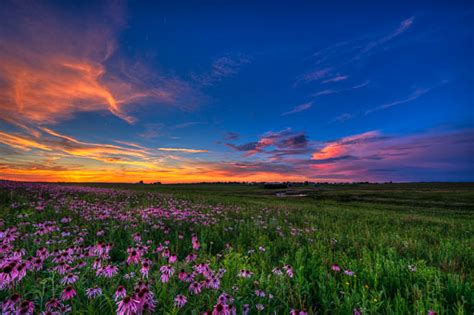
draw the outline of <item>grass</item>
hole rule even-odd
[[[4,229],[15,226],[20,234],[11,244],[15,250],[25,249],[24,259],[34,255],[40,246],[61,250],[71,246],[81,237],[83,246],[94,246],[99,241],[115,243],[110,256],[103,261],[119,266],[119,274],[111,278],[96,277],[91,265],[95,257],[83,258],[87,265],[74,271],[80,278],[74,286],[78,296],[62,303],[71,306],[74,313],[87,314],[114,314],[117,308],[113,298],[117,285],[124,285],[130,293],[141,278],[140,265],[126,264],[128,247],[150,242],[148,251],[143,255],[153,262],[147,281],[156,302],[156,312],[162,314],[198,314],[214,308],[221,293],[225,292],[234,298],[232,305],[240,314],[247,303],[251,314],[288,314],[291,309],[304,310],[310,314],[351,314],[355,310],[365,314],[427,314],[432,311],[442,314],[474,314],[473,272],[474,268],[474,222],[472,214],[474,202],[474,184],[449,184],[449,183],[329,185],[295,187],[287,190],[270,190],[248,185],[156,185],[96,184],[85,189],[80,186],[45,186],[6,183],[0,190],[0,201]],[[50,269],[58,264],[47,258],[41,271],[31,271],[19,282],[0,291],[0,300],[5,300],[14,293],[34,302],[37,311],[45,309],[45,302],[59,295],[65,286],[60,283],[61,275]],[[190,272],[196,263],[208,263],[213,272],[225,268],[218,289],[203,289],[199,295],[189,294],[189,284],[178,280],[177,273],[182,269]],[[160,281],[160,266],[166,264],[166,260],[152,250],[166,240],[170,241],[168,248],[177,255],[176,272],[166,284]],[[143,210],[150,207],[164,209],[171,212],[178,210],[194,211],[197,222],[190,217],[183,220],[164,216],[143,217]],[[53,220],[58,229],[42,236],[32,235],[38,229],[31,224]],[[196,234],[201,244],[196,262],[185,262],[184,258],[192,252],[191,234]],[[85,289],[95,286],[102,287],[103,296],[90,300],[85,296]],[[295,276],[276,275],[273,269],[290,265]],[[177,294],[186,295],[188,302],[182,309],[172,305]],[[277,197],[275,193],[284,191],[289,194],[304,193],[307,197]],[[254,273],[250,279],[237,277],[242,268]],[[135,233],[140,233],[142,241],[138,243],[132,239]],[[111,213],[106,219],[97,219],[105,210]],[[133,279],[123,279],[129,272],[135,272]],[[331,268],[336,264],[343,269],[338,273]],[[256,296],[256,290],[264,291],[265,297]],[[70,217],[72,222],[62,223],[62,217]],[[71,265],[78,264],[77,251]],[[344,274],[344,269],[354,272],[353,276]],[[44,206],[44,210],[34,210],[39,205]],[[258,312],[257,304],[265,307]]]

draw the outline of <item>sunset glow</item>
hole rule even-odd
[[[358,14],[342,12],[330,5],[322,11],[317,4],[288,9],[275,5],[272,9],[262,5],[223,6],[217,11],[188,8],[185,12],[171,4],[61,3],[5,1],[0,8],[0,179],[28,181],[103,182],[161,182],[168,183],[214,181],[467,181],[474,180],[474,147],[472,73],[463,64],[472,65],[472,37],[464,28],[473,15],[461,7],[434,5],[429,12],[422,12],[416,4],[401,6],[381,18],[378,13],[387,9],[382,6],[360,7],[349,10],[365,13],[363,24]]]

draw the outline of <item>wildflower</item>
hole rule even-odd
[[[75,283],[79,278],[78,276],[72,273],[70,273],[61,279],[61,284],[65,285],[69,285]]]
[[[412,272],[416,272],[417,270],[417,269],[416,265],[408,265],[408,269]]]
[[[205,287],[209,289],[218,289],[220,286],[220,281],[217,277],[213,276],[205,280]]]
[[[335,272],[339,272],[341,271],[341,267],[336,264],[333,264],[331,267],[331,269]]]
[[[174,300],[174,305],[179,308],[183,307],[187,302],[187,300],[185,296],[183,295],[177,295]]]
[[[123,278],[128,280],[133,278],[135,277],[135,273],[133,272],[129,272],[131,273],[124,274]]]
[[[188,255],[187,255],[185,259],[185,261],[189,263],[190,262],[195,261],[197,259],[197,255],[198,254],[192,253]]]
[[[17,314],[33,315],[34,313],[34,309],[35,307],[33,302],[31,301],[23,301],[20,305],[18,311],[17,309]]]
[[[249,278],[254,274],[251,271],[242,269],[238,274],[239,277],[245,278]]]
[[[112,277],[118,273],[118,267],[116,266],[111,265],[107,265],[105,266],[100,268],[96,271],[96,275],[98,276],[102,276],[107,278],[111,278]]]
[[[61,303],[57,298],[54,298],[46,302],[45,306],[46,310],[51,311],[60,308],[62,304]]]
[[[219,296],[218,301],[218,302],[225,305],[232,304],[233,304],[234,300],[234,298],[232,296],[225,293],[223,293]]]
[[[148,278],[148,274],[150,269],[151,261],[152,260],[146,260],[142,262],[142,266],[140,270],[141,273],[144,278]]]
[[[169,249],[165,249],[164,251],[163,249],[162,256],[164,258],[168,258],[170,255],[170,251]]]
[[[349,270],[346,270],[345,269],[344,274],[350,276],[354,276],[355,273],[353,271]]]
[[[133,248],[130,248],[126,251],[130,254],[129,255],[126,262],[130,265],[131,264],[138,264],[140,260],[140,252]]]
[[[0,274],[0,289],[4,289],[6,287],[11,283],[14,278],[14,269],[11,265],[7,265],[9,266],[4,267],[2,272]]]
[[[255,294],[259,297],[263,297],[262,298],[266,296],[264,295],[266,295],[264,291],[260,290],[255,290]]]
[[[243,307],[243,313],[241,314],[245,315],[249,315],[248,314],[250,311],[250,305],[248,304],[244,304]]]
[[[141,241],[141,235],[139,233],[135,233],[133,236],[133,240],[137,243],[140,243]]]
[[[163,265],[165,266],[160,267],[161,276],[160,279],[162,283],[165,283],[169,281],[170,276],[174,274],[174,269],[172,266],[168,265]]]
[[[117,302],[117,312],[116,310],[117,315],[133,315],[137,313],[137,309],[138,307],[139,301],[130,296],[126,296],[119,302]]]
[[[188,273],[185,272],[183,268],[179,273],[178,276],[178,278],[179,280],[184,282],[187,277],[188,277]]]
[[[288,277],[293,278],[294,274],[292,267],[289,265],[285,265],[283,268],[285,271]]]
[[[262,311],[264,309],[264,305],[262,304],[256,304],[256,308],[258,311]]]
[[[121,285],[119,285],[115,293],[115,301],[120,300],[118,299],[124,298],[127,294],[126,289]]]
[[[353,310],[353,315],[362,315],[361,311],[359,309],[355,308]]]
[[[92,268],[96,270],[100,268],[102,265],[101,259],[100,258],[96,258],[93,263]]]
[[[309,313],[303,310],[299,311],[298,311],[294,309],[293,308],[290,312],[290,315],[308,315]]]
[[[76,294],[76,292],[72,286],[68,286],[63,290],[61,295],[61,299],[65,301],[65,300],[69,300],[73,298]]]
[[[427,314],[430,315],[437,315],[439,314],[435,311],[431,310],[429,310]]]
[[[177,256],[176,254],[172,254],[168,259],[168,263],[171,263],[169,264],[176,262],[177,260]]]
[[[212,310],[212,315],[230,315],[232,314],[232,310],[231,306],[219,303],[216,306],[215,304],[213,311]]]
[[[53,266],[53,270],[58,272],[61,275],[65,274],[72,268],[69,265],[64,262],[60,262],[59,264],[54,267]]]
[[[199,282],[193,282],[189,287],[189,289],[190,293],[195,294],[199,294],[201,291],[202,286],[201,285]]]
[[[95,288],[90,288],[86,289],[86,294],[89,299],[91,299],[102,295],[102,289],[98,287],[93,287]]]
[[[156,303],[152,292],[150,292],[146,285],[142,285],[140,291],[135,296],[135,297],[139,302],[138,308],[141,313],[149,312],[152,313],[156,307]]]
[[[7,299],[2,303],[2,314],[9,314],[14,313],[14,312],[19,304],[21,299],[20,295],[16,294],[14,294]]]

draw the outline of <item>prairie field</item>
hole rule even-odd
[[[0,299],[3,314],[149,314],[377,314],[474,314],[474,183],[451,183],[302,185],[285,189],[265,189],[260,185],[226,184],[150,185],[128,184],[37,184],[4,181],[0,185]]]

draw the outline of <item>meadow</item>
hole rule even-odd
[[[474,184],[452,183],[325,185],[304,185],[287,189],[265,189],[260,185],[225,184],[174,185],[90,184],[35,184],[4,181],[0,183],[0,303],[4,314],[280,314],[474,314]]]

